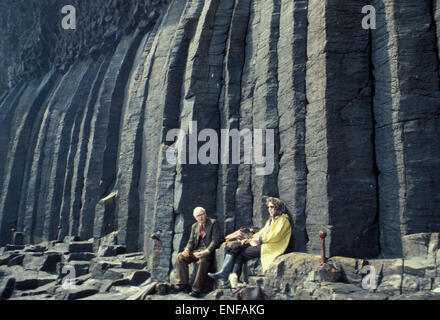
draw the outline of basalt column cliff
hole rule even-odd
[[[0,164],[0,246],[9,243],[12,229],[23,233],[28,244],[55,239],[60,225],[60,238],[77,234],[81,239],[98,238],[117,230],[119,239],[130,251],[144,251],[158,276],[165,277],[187,240],[189,227],[193,222],[192,211],[195,206],[205,206],[209,216],[218,218],[224,235],[241,226],[262,226],[268,215],[265,203],[265,196],[279,196],[287,205],[293,224],[293,251],[319,253],[320,247],[319,230],[327,230],[328,256],[367,257],[402,257],[402,236],[415,233],[440,231],[440,83],[439,78],[440,0],[168,0],[92,1],[72,0],[18,1],[6,0],[0,3]],[[224,129],[248,130],[256,140],[256,129],[274,130],[273,149],[266,146],[266,153],[274,152],[274,169],[263,175],[256,173],[260,163],[174,163],[166,157],[172,142],[166,137],[173,128],[189,134],[195,122],[198,132],[208,128],[211,135],[203,139],[199,135],[198,151]],[[63,29],[61,7],[71,4],[76,10],[76,29]],[[375,7],[376,29],[364,29],[362,8],[367,5]],[[157,232],[161,240],[159,246],[150,236]]]

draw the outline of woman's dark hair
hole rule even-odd
[[[266,201],[266,205],[270,205],[268,204],[271,203],[275,206],[275,209],[277,214],[281,213],[285,213],[286,212],[286,208],[283,202],[278,198],[272,197],[268,197]]]

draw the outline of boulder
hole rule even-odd
[[[135,258],[129,258],[121,261],[121,266],[122,268],[133,269],[144,269],[147,265],[147,261],[143,256],[142,258],[138,257],[133,257]]]
[[[125,286],[130,285],[130,279],[126,278],[122,278],[120,279],[114,280],[112,283],[112,287],[117,286]]]
[[[14,244],[16,245],[20,245],[20,246],[25,244],[24,241],[24,236],[23,232],[14,232],[13,238],[14,240]]]
[[[97,256],[100,257],[107,257],[116,256],[122,254],[124,254],[126,251],[126,247],[121,245],[110,245],[106,246],[102,246],[99,248]]]
[[[74,300],[83,298],[88,297],[95,294],[99,292],[100,291],[96,288],[89,286],[76,286],[74,287],[76,288],[67,290],[60,288],[55,294],[55,298],[58,300]]]
[[[26,290],[35,289],[39,286],[39,282],[37,278],[29,278],[27,279],[21,279],[16,281],[15,284],[15,289],[18,290]]]
[[[8,267],[16,265],[20,265],[20,267],[23,263],[23,262],[25,255],[23,254],[19,254],[15,256],[10,258],[7,263]]]
[[[47,251],[44,255],[44,259],[41,268],[38,270],[49,272],[56,272],[56,268],[57,264],[61,261],[62,257],[62,254],[58,252],[51,251]]]
[[[0,256],[0,266],[4,265],[8,265],[9,260],[18,255],[16,253],[6,252]]]
[[[67,264],[63,263],[62,262],[58,263],[56,268],[58,276],[61,278],[69,277],[70,278],[76,278],[85,275],[90,272],[89,271],[89,263],[85,262],[72,261]]]
[[[133,285],[139,285],[143,283],[148,279],[150,278],[150,274],[148,271],[144,270],[138,270],[134,272],[133,272],[129,278],[130,284]]]
[[[150,283],[138,293],[137,293],[134,295],[129,297],[127,300],[145,300],[146,296],[150,295],[155,293],[155,289],[158,282],[154,282],[156,281]]]
[[[5,251],[9,251],[22,250],[25,248],[25,245],[17,245],[7,244],[5,247]]]
[[[123,277],[122,273],[115,271],[117,270],[113,269],[119,266],[106,263],[96,263],[91,266],[91,270],[92,278],[96,279],[105,280],[115,280],[119,279]]]
[[[76,242],[80,241],[80,237],[76,235],[72,236],[65,236],[63,240],[63,242],[67,244],[71,242]]]
[[[16,279],[13,277],[8,277],[6,278],[0,278],[0,300],[8,299],[12,294],[14,290],[15,286]]]
[[[27,245],[23,251],[26,252],[39,252],[41,253],[47,250],[47,248],[46,246],[38,245],[29,245],[28,247]]]
[[[93,253],[93,244],[92,242],[84,241],[79,241],[77,242],[70,242],[68,247],[68,251],[71,253],[78,253],[89,252]]]
[[[95,254],[90,252],[74,252],[70,254],[69,254],[67,258],[67,261],[90,261],[95,258]]]

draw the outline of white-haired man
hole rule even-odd
[[[197,273],[190,294],[190,296],[199,298],[203,284],[209,270],[210,265],[213,259],[215,251],[222,241],[218,225],[216,220],[208,218],[205,209],[201,207],[196,207],[193,212],[193,216],[197,222],[192,225],[191,232],[188,242],[183,252],[179,253],[176,264],[176,277],[177,281],[175,289],[179,291],[187,290],[189,287],[189,277],[188,264],[195,262],[198,264]]]

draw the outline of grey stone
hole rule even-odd
[[[24,241],[24,236],[23,232],[14,232],[14,244],[16,245],[20,245],[20,246],[25,244]]]
[[[85,275],[90,272],[89,271],[89,263],[87,262],[75,261],[70,261],[70,262],[63,264],[65,263],[58,263],[56,269],[59,276],[64,277],[64,275],[65,274],[69,274],[74,271],[73,277],[79,277]],[[71,272],[69,267],[70,267],[74,268]],[[66,273],[62,274],[63,269],[64,269]]]
[[[71,253],[76,253],[93,252],[93,243],[89,242],[81,241],[83,242],[70,242],[69,244],[68,251]]]
[[[63,242],[69,244],[71,242],[76,242],[80,241],[80,237],[76,235],[72,235],[74,236],[65,236],[63,240]]]
[[[109,245],[105,246],[101,246],[98,251],[97,256],[100,257],[109,257],[116,256],[120,254],[124,254],[126,251],[126,247],[121,245]]]
[[[55,298],[59,300],[74,300],[84,298],[95,294],[99,292],[99,290],[93,287],[89,286],[79,286],[74,289],[64,290],[63,289],[59,290],[55,293]]]
[[[139,271],[136,271],[131,275],[129,279],[130,285],[139,285],[143,283],[148,279],[150,278],[150,272],[142,270],[137,270]]]
[[[12,294],[13,290],[14,290],[15,286],[16,279],[12,277],[6,277],[8,278],[4,278],[0,279],[0,300],[8,299]]]
[[[34,278],[31,278],[27,279],[17,280],[15,283],[15,289],[18,290],[28,290],[37,288],[39,286],[39,282],[38,279]]]
[[[95,254],[90,252],[75,252],[68,255],[67,261],[89,261],[95,258]]]
[[[146,259],[130,258],[128,259],[122,260],[121,265],[122,268],[133,269],[143,269],[147,266],[147,262]]]
[[[130,279],[126,278],[121,278],[123,279],[118,279],[113,281],[112,283],[112,287],[117,286],[126,286],[130,284]]]
[[[132,296],[127,299],[128,300],[145,300],[146,296],[150,295],[155,293],[155,289],[157,284],[155,281],[148,284],[148,285],[139,292]]]
[[[9,259],[7,263],[8,267],[10,267],[16,265],[22,265],[25,255],[23,254],[19,254]]]
[[[25,245],[15,245],[7,244],[5,247],[5,251],[10,251],[23,250],[25,247]]]
[[[45,258],[42,265],[40,269],[41,271],[54,272],[56,269],[57,264],[61,261],[62,256],[61,253],[57,252],[46,251],[44,255]]]
[[[436,182],[432,183],[426,181],[438,181],[439,172],[437,156],[440,149],[434,142],[438,126],[439,80],[437,76],[438,52],[436,41],[435,28],[428,27],[433,18],[432,2],[422,0],[415,5],[409,1],[375,1],[371,2],[377,13],[377,29],[371,33],[373,73],[375,80],[375,93],[373,101],[375,123],[375,148],[378,171],[379,195],[379,224],[381,231],[380,244],[383,254],[387,257],[402,257],[402,236],[423,232],[438,232],[438,216],[432,214],[440,204],[435,190],[439,190]],[[412,89],[415,83],[424,83],[416,91]],[[420,41],[431,44],[426,46],[416,45]],[[401,64],[408,64],[408,68],[400,69]],[[403,30],[399,26],[403,23],[407,26]],[[421,108],[413,108],[415,101]],[[401,140],[395,140],[400,136],[405,138]],[[414,61],[423,61],[423,63],[414,63]]]

